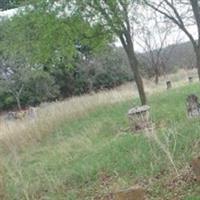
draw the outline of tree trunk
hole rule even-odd
[[[21,105],[20,98],[17,96],[15,97],[16,99],[18,110],[21,110]]]
[[[158,85],[159,80],[159,76],[156,72],[155,77],[155,84]]]
[[[136,57],[134,50],[132,39],[130,33],[131,32],[127,30],[123,33],[125,34],[120,34],[119,37],[125,51],[127,55],[130,66],[131,69],[134,75],[134,79],[136,83],[139,95],[141,102],[142,105],[144,105],[148,102],[147,101],[144,89],[143,82],[138,69],[139,63]]]
[[[142,79],[139,72],[138,65],[139,64],[137,59],[134,53],[130,48],[129,50],[128,57],[129,63],[134,75],[134,79],[136,83],[139,95],[142,105],[144,105],[148,102],[147,101],[145,93]]]
[[[159,71],[157,67],[155,69],[155,84],[158,85],[159,79]]]
[[[199,82],[200,80],[200,59],[197,59],[197,64],[196,67],[197,67]]]
[[[198,72],[199,82],[200,80],[200,48],[197,48],[195,52],[196,56],[196,67]]]

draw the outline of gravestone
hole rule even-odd
[[[149,112],[150,106],[146,105],[143,106],[131,108],[128,112],[129,123],[131,131],[139,131],[149,127]]]
[[[187,113],[189,118],[196,117],[200,116],[200,105],[198,99],[198,97],[196,95],[192,94],[188,96],[186,100],[187,109]]]
[[[200,181],[200,157],[193,159],[191,163],[191,166],[194,173],[196,177],[196,179],[199,183]]]
[[[167,89],[168,90],[172,88],[172,84],[171,81],[166,81]]]
[[[126,190],[122,190],[118,192],[117,191],[114,195],[114,200],[145,200],[145,192],[143,188],[139,187],[134,187],[130,188]]]
[[[37,117],[37,111],[35,107],[29,107],[29,108],[26,112],[26,116],[30,119],[36,119]]]
[[[16,120],[14,119],[16,119],[16,115],[15,112],[11,111],[10,111],[4,116],[6,117],[4,117],[6,121]]]
[[[191,77],[188,77],[189,83],[192,83],[193,81],[193,77],[189,76]]]

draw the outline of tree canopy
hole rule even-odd
[[[18,96],[18,101],[21,93],[25,92],[24,85],[29,86],[32,79],[32,85],[40,82],[39,79],[46,80],[50,85],[52,84],[51,90],[54,90],[52,75],[57,79],[57,75],[56,71],[60,71],[68,73],[74,73],[72,69],[75,68],[80,59],[86,59],[87,56],[94,54],[109,43],[111,38],[110,35],[106,34],[99,24],[92,25],[75,13],[66,14],[61,7],[54,9],[53,5],[43,1],[34,1],[33,5],[20,10],[15,16],[0,21],[0,70],[4,66],[12,73],[5,79],[4,74],[1,70],[0,75],[1,85],[10,90],[13,86],[12,94],[16,95],[16,91]],[[29,78],[28,82],[20,79],[25,76]],[[32,91],[31,95],[38,93],[38,90],[29,90]],[[34,101],[34,103],[46,99],[41,96],[40,100]],[[42,72],[48,72],[50,77],[49,77]],[[51,98],[46,92],[47,100]],[[30,2],[20,1],[20,3],[28,3]],[[21,64],[18,64],[18,60],[22,60]],[[63,74],[63,79],[68,83]],[[45,90],[41,93],[45,94]],[[43,88],[49,89],[46,86]]]
[[[25,2],[24,0],[1,0],[0,3],[0,10],[5,10],[17,7],[18,6],[22,3],[26,3]]]
[[[76,15],[73,15],[65,17],[58,17],[56,12],[48,12],[45,7],[38,9],[30,9],[19,14],[8,21],[2,23],[2,27],[1,36],[2,40],[0,42],[1,50],[6,54],[19,54],[19,53],[25,57],[29,63],[40,65],[44,65],[50,63],[52,64],[56,62],[61,59],[67,59],[69,62],[69,66],[74,59],[78,53],[83,53],[83,50],[86,50],[94,52],[97,49],[102,47],[107,43],[109,38],[105,35],[102,32],[101,26],[98,25],[92,26],[87,22],[82,20],[80,16]]]
[[[133,39],[134,33],[133,24],[138,16],[136,11],[138,1],[126,0],[113,0],[105,1],[107,0],[102,1],[96,0],[76,0],[72,2],[72,7],[75,11],[73,12],[79,13],[82,17],[88,21],[93,24],[100,23],[104,30],[108,31],[114,35],[120,40],[123,47],[127,55],[131,69],[132,69],[138,90],[140,98],[142,104],[146,104],[146,96],[144,90],[142,79],[140,75],[139,68],[139,63],[135,53]]]

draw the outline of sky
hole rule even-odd
[[[10,17],[14,16],[17,12],[17,9],[9,9],[11,10],[1,11],[0,12],[0,17]]]

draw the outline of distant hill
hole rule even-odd
[[[196,64],[195,57],[195,56],[193,48],[191,42],[186,42],[184,43],[183,43],[172,45],[169,46],[164,49],[164,54],[168,54],[171,50],[170,56],[167,62],[168,65],[176,67],[187,68],[191,68],[195,67],[195,62]]]
[[[180,68],[190,69],[195,67],[195,65],[196,61],[194,51],[191,42],[185,42],[183,43],[182,43],[170,45],[163,49],[162,57],[164,57],[166,68],[166,72],[169,73],[175,71]],[[149,60],[144,58],[147,57],[147,53],[138,53],[138,59],[139,59],[142,66],[142,72],[143,70],[144,74],[148,74],[149,73],[151,69],[149,69],[148,64]],[[122,47],[118,47],[117,49],[117,53],[120,58],[124,60],[124,64],[125,62],[128,66],[128,61]]]
[[[190,69],[194,68],[196,64],[194,51],[192,46],[191,42],[185,42],[183,43],[182,43],[170,45],[163,49],[161,55],[163,62],[164,62],[165,68],[163,72],[160,73],[171,73],[175,72],[179,69],[182,68],[186,69]],[[150,77],[154,74],[151,73],[153,73],[151,63],[149,63],[151,59],[148,59],[149,54],[147,53],[138,53],[138,58],[141,64],[141,67],[143,75]]]

